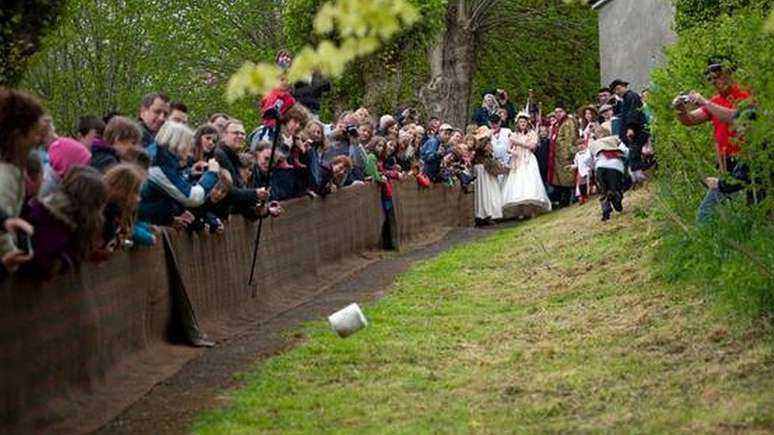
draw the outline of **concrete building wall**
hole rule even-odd
[[[631,82],[630,88],[638,92],[648,85],[650,69],[664,64],[663,48],[676,41],[677,37],[672,28],[674,17],[674,9],[671,0],[600,0],[592,7],[597,11],[599,19],[599,30],[601,85],[606,86],[613,80],[618,78]]]

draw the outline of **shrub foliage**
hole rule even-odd
[[[659,160],[659,178],[661,207],[667,217],[664,263],[669,277],[700,283],[731,304],[735,312],[753,317],[774,315],[774,243],[772,180],[774,161],[771,144],[774,136],[774,35],[761,32],[767,15],[765,7],[752,6],[731,10],[734,14],[716,14],[713,20],[700,9],[679,10],[678,18],[688,13],[706,18],[679,32],[679,43],[667,50],[668,65],[653,73],[654,86],[649,102],[654,114],[652,130]],[[738,120],[736,124],[737,133],[744,138],[742,160],[750,166],[756,182],[744,192],[738,194],[720,208],[713,223],[703,226],[694,225],[695,211],[705,191],[701,182],[705,177],[717,175],[712,128],[710,124],[688,128],[678,122],[671,106],[672,97],[694,89],[709,97],[714,93],[704,73],[708,58],[720,55],[729,57],[738,67],[735,75],[741,86],[754,94],[757,118],[753,121]],[[758,205],[750,204],[746,197],[753,194],[759,199],[769,193]]]

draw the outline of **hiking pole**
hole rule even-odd
[[[280,134],[280,123],[279,116],[283,103],[282,99],[278,99],[272,108],[268,110],[264,113],[264,118],[271,117],[275,120],[274,134],[273,139],[266,179],[264,181],[265,187],[271,189],[271,180],[274,163],[274,159]],[[254,280],[255,268],[264,218],[259,211],[259,220],[254,243],[250,274],[249,278],[248,285],[252,287],[252,298],[257,297],[257,288],[254,284]]]

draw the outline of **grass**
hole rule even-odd
[[[227,405],[196,418],[190,430],[198,434],[247,433],[468,433],[603,432],[655,433],[672,432],[774,432],[774,348],[769,330],[735,329],[714,311],[704,292],[690,288],[674,288],[653,273],[658,243],[658,220],[647,212],[652,198],[642,190],[626,200],[627,211],[605,224],[599,223],[596,203],[560,211],[493,234],[480,242],[456,248],[403,274],[385,299],[364,309],[370,327],[345,340],[335,337],[322,321],[303,326],[304,342],[294,350],[262,362],[240,376],[244,385],[226,392]]]

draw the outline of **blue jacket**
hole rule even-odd
[[[138,212],[139,220],[158,225],[171,225],[174,218],[186,209],[198,207],[204,203],[211,189],[217,184],[218,176],[215,172],[207,172],[201,176],[196,185],[192,184],[186,176],[185,168],[180,165],[178,159],[164,147],[159,147],[153,165],[150,169],[148,177],[141,190],[141,200]]]
[[[439,154],[440,144],[440,140],[435,136],[430,136],[420,149],[421,157],[424,164],[424,172],[432,181],[436,181],[439,179],[440,171],[440,164],[443,157]]]

